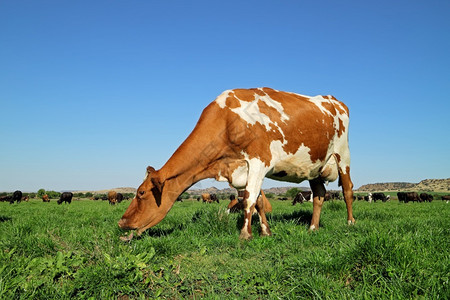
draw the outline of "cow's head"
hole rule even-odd
[[[153,167],[147,167],[147,175],[143,182],[139,187],[135,196],[128,208],[118,223],[119,227],[123,229],[137,229],[137,233],[140,234],[148,228],[153,226],[160,222],[165,216],[171,207],[167,202],[163,204],[162,201],[164,182],[159,178],[158,173]]]

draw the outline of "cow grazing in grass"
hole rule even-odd
[[[397,195],[398,199],[400,202],[404,202],[406,203],[411,201],[412,202],[421,202],[419,195],[415,192],[398,192]]]
[[[388,200],[387,196],[383,193],[379,192],[375,193],[373,193],[372,196],[373,201],[376,202],[377,200],[381,200],[382,202],[386,202]]]
[[[295,205],[296,203],[300,203],[302,204],[304,202],[311,201],[312,203],[312,192],[310,191],[301,191],[295,196],[293,200],[292,205]]]
[[[117,202],[117,192],[113,191],[109,191],[107,195],[108,200],[110,205],[115,205]]]
[[[44,194],[42,197],[43,202],[50,202],[50,200],[47,194]]]
[[[10,199],[10,204],[13,204],[15,202],[20,203],[22,199],[23,194],[22,193],[21,191],[17,190],[13,193],[11,200]]]
[[[420,199],[424,202],[432,202],[433,198],[434,197],[430,194],[426,193],[421,193],[419,196]]]
[[[213,194],[205,193],[201,195],[201,196],[203,203],[211,203],[215,202],[219,203],[219,201],[216,195],[217,194]]]
[[[60,199],[56,202],[59,204],[63,204],[61,203],[65,202],[69,204],[71,203],[73,195],[73,193],[69,192],[64,192],[60,195]]]
[[[244,202],[245,191],[239,191],[238,194],[238,198],[234,197],[231,200],[227,207],[227,212],[232,213],[234,213],[245,209],[246,205],[245,200]],[[270,203],[262,190],[255,204],[254,209],[252,209],[253,213],[257,212],[261,209],[263,209],[262,213],[268,213],[272,212],[272,207]],[[264,217],[260,215],[260,219]]]
[[[308,179],[313,193],[313,213],[310,230],[318,229],[321,210],[326,190],[323,182],[334,181],[339,177],[347,207],[347,219],[349,224],[355,222],[352,211],[353,194],[350,173],[350,154],[348,144],[348,131],[349,117],[348,108],[341,102],[330,96],[318,96],[312,97],[278,91],[268,88],[226,90],[205,108],[195,128],[160,170],[147,167],[147,176],[139,187],[135,197],[119,222],[119,226],[124,229],[137,229],[137,235],[159,223],[166,215],[180,194],[195,183],[205,178],[214,178],[219,181],[227,181],[236,189],[245,191],[244,223],[239,237],[246,240],[252,237],[251,225],[252,209],[259,195],[264,177],[282,181],[298,183]],[[268,227],[261,235],[271,235]]]

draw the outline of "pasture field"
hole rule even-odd
[[[129,242],[123,242],[118,238],[124,234],[117,226],[117,222],[128,206],[129,200],[112,207],[105,201],[82,200],[60,205],[33,200],[27,203],[14,204],[0,203],[0,299],[201,299],[294,299],[449,299],[450,254],[450,205],[438,199],[430,203],[401,203],[397,201],[370,203],[355,200],[353,207],[357,223],[353,226],[346,225],[346,209],[343,201],[332,201],[324,203],[319,232],[307,232],[312,213],[312,203],[292,205],[290,201],[271,201],[274,210],[268,217],[273,237],[258,237],[259,221],[256,216],[253,226],[254,238],[249,241],[238,240],[239,230],[243,220],[241,214],[226,214],[225,209],[228,202],[205,204],[195,201],[177,202],[162,223]]]

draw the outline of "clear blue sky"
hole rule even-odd
[[[160,168],[192,130],[205,106],[225,89],[269,86],[276,89],[310,95],[331,94],[346,103],[350,110],[350,143],[352,158],[352,177],[356,187],[368,183],[398,181],[417,182],[425,178],[450,178],[450,1],[188,1],[40,1],[4,0],[0,5],[0,191],[70,190],[106,189],[125,186],[139,187],[148,164]],[[265,179],[264,187],[281,186],[278,182]],[[198,186],[222,185],[208,179]]]

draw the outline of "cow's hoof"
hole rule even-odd
[[[348,220],[348,225],[355,225],[356,221],[354,218],[352,220]]]
[[[314,224],[310,226],[309,230],[310,232],[319,230],[318,226],[315,226]]]
[[[239,239],[244,240],[248,240],[252,239],[252,235],[245,231],[241,231],[239,238]]]
[[[264,237],[265,236],[271,236],[272,234],[269,228],[265,228],[264,225],[261,229],[260,234],[260,236]]]

